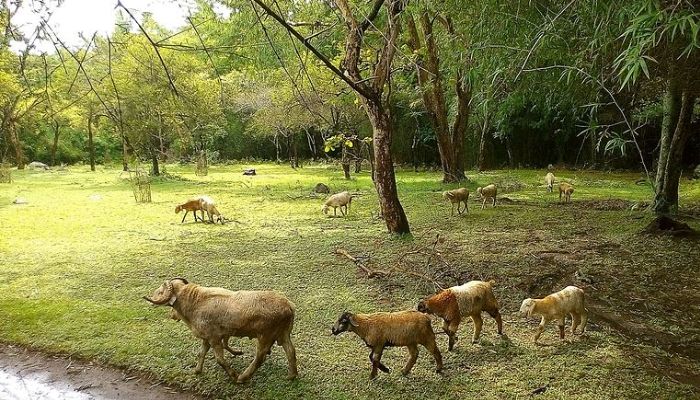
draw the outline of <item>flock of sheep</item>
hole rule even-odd
[[[154,305],[172,307],[171,318],[184,322],[202,343],[194,373],[201,373],[205,356],[212,347],[216,361],[232,379],[239,383],[246,382],[261,365],[275,343],[283,347],[288,361],[288,379],[294,379],[298,374],[295,348],[291,340],[296,306],[281,293],[274,291],[232,291],[216,287],[205,287],[190,283],[185,278],[174,278],[163,283],[150,297],[143,298]],[[443,329],[449,339],[448,350],[452,351],[457,340],[456,333],[463,318],[470,317],[475,324],[471,343],[478,343],[483,323],[481,312],[486,312],[496,320],[499,336],[504,332],[498,303],[492,289],[494,282],[471,281],[460,286],[448,288],[419,302],[416,310],[364,314],[343,312],[332,327],[331,334],[338,335],[347,331],[356,333],[370,349],[371,372],[370,378],[375,378],[380,370],[387,373],[391,371],[380,361],[385,347],[408,347],[410,357],[402,372],[403,376],[409,374],[418,357],[418,344],[424,347],[434,356],[437,373],[443,369],[442,357],[436,342],[429,314],[443,319]],[[541,321],[533,340],[536,344],[548,321],[557,321],[560,338],[564,339],[565,318],[570,315],[572,319],[571,333],[576,334],[577,327],[583,333],[588,322],[583,290],[573,285],[542,299],[524,299],[519,311],[528,317],[540,315]],[[235,356],[242,353],[229,347],[228,342],[231,337],[246,337],[257,340],[257,351],[251,364],[239,375],[224,358],[224,349]]]
[[[154,305],[171,306],[171,318],[185,323],[202,343],[194,373],[201,373],[205,356],[212,347],[216,361],[232,379],[239,383],[246,382],[261,365],[275,343],[283,347],[288,361],[288,380],[297,377],[296,351],[291,339],[296,307],[281,293],[274,291],[233,291],[216,287],[205,287],[189,283],[185,278],[174,278],[163,283],[151,296],[143,298]],[[436,342],[429,314],[443,319],[443,330],[448,336],[448,351],[453,351],[457,339],[456,335],[460,322],[469,316],[475,324],[471,343],[478,343],[483,323],[481,312],[487,312],[496,322],[499,336],[503,334],[503,324],[498,303],[492,290],[494,282],[472,281],[441,291],[420,301],[415,310],[366,314],[343,312],[332,327],[331,334],[338,335],[347,331],[356,333],[370,349],[371,373],[369,378],[375,378],[379,370],[388,373],[389,369],[380,361],[385,347],[408,347],[410,357],[402,371],[403,375],[409,374],[418,357],[418,344],[424,347],[434,356],[437,373],[443,369],[442,357]],[[559,328],[559,336],[563,340],[566,315],[572,318],[571,334],[575,334],[578,327],[584,333],[587,321],[583,289],[569,285],[563,290],[540,299],[524,299],[519,311],[528,317],[539,315],[542,319],[533,340],[536,344],[548,321],[556,321]],[[232,337],[245,337],[257,339],[256,357],[240,375],[224,359],[224,349],[235,356],[243,353],[229,347],[228,341]],[[219,213],[213,199],[207,196],[200,196],[176,206],[175,212],[185,211],[182,223],[189,212],[193,213],[195,222],[199,219],[203,221],[205,211],[210,223],[224,222],[225,218]],[[321,209],[326,215],[332,207],[335,216],[338,208],[343,216],[347,215],[352,199],[350,192],[343,192],[327,197]],[[455,203],[459,214],[468,209],[469,192],[465,187],[443,192],[443,197],[451,202],[453,216]],[[489,199],[496,206],[497,186],[492,184],[476,189],[484,207]],[[569,183],[559,183],[560,198],[568,202],[574,189]],[[555,177],[551,172],[544,177],[548,190],[552,193]]]

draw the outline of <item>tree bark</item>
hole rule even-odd
[[[672,214],[678,211],[678,189],[682,167],[681,163],[685,144],[690,134],[690,126],[695,100],[695,96],[681,89],[681,84],[675,77],[670,76],[667,86],[666,95],[664,99],[664,111],[659,158],[657,166],[655,193],[652,209],[658,214]]]
[[[128,163],[128,148],[125,136],[122,133],[122,157],[123,171],[125,172],[129,170]]]
[[[375,177],[375,186],[377,190],[380,203],[380,207],[389,231],[393,233],[404,234],[410,233],[409,223],[398,197],[395,175],[390,147],[393,127],[389,113],[382,106],[368,101],[366,110],[373,127],[373,144],[375,159],[374,171]]]
[[[21,141],[17,133],[15,124],[11,121],[6,128],[8,132],[8,136],[13,147],[15,151],[15,161],[17,165],[18,170],[23,170],[25,167],[25,159]]]
[[[92,124],[93,116],[91,112],[88,118],[87,124],[88,130],[88,136],[89,158],[91,171],[95,172],[95,151],[93,137],[93,133]]]
[[[54,121],[54,137],[52,146],[51,151],[51,165],[54,166],[56,165],[56,155],[60,132],[60,125],[58,121]]]
[[[466,179],[464,172],[464,140],[470,109],[471,90],[466,83],[461,68],[457,73],[455,88],[457,99],[457,114],[451,128],[448,121],[448,111],[443,80],[443,75],[440,67],[439,50],[435,41],[433,29],[434,18],[426,11],[422,12],[420,19],[427,57],[424,61],[420,56],[416,65],[418,80],[422,90],[423,102],[436,135],[443,176],[443,183],[456,182]],[[409,44],[417,55],[423,46],[415,22],[409,14],[407,21],[410,37]],[[451,22],[449,18],[443,18],[450,34],[454,33]]]
[[[486,104],[485,111],[484,120],[482,126],[480,138],[480,142],[478,160],[478,171],[485,171],[487,168],[487,160],[486,156],[487,154],[488,144],[490,137],[488,132],[489,130],[489,115],[487,106]]]

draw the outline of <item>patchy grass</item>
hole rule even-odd
[[[211,166],[207,177],[196,177],[192,166],[166,166],[170,176],[153,182],[153,203],[135,205],[129,184],[116,169],[100,169],[95,174],[80,166],[64,172],[14,171],[14,183],[0,185],[0,339],[53,352],[67,353],[146,373],[215,398],[431,398],[476,397],[491,399],[526,397],[535,389],[547,386],[540,398],[688,398],[700,396],[700,307],[699,247],[698,241],[638,235],[653,216],[630,207],[651,197],[650,186],[633,183],[640,175],[560,170],[556,176],[576,185],[572,204],[558,205],[558,195],[545,192],[544,171],[522,170],[470,174],[469,190],[495,181],[504,187],[499,197],[508,197],[497,207],[480,210],[480,202],[472,198],[469,215],[452,218],[439,192],[457,185],[441,185],[438,173],[400,171],[397,177],[400,195],[413,229],[413,238],[387,237],[368,173],[346,182],[334,166],[309,166],[297,170],[269,164],[255,165],[259,176],[241,176],[243,165]],[[199,345],[183,325],[167,318],[167,309],[149,307],[141,298],[172,276],[183,276],[199,284],[239,289],[275,289],[285,292],[298,308],[294,335],[301,377],[290,383],[284,380],[287,360],[277,347],[249,384],[233,385],[209,354],[202,376],[192,374]],[[442,376],[434,373],[431,357],[423,349],[410,377],[397,374],[407,358],[406,349],[388,349],[383,359],[393,372],[369,382],[368,350],[354,334],[332,337],[329,327],[344,309],[362,312],[413,308],[418,300],[434,290],[432,279],[445,286],[476,278],[495,279],[504,317],[506,337],[495,336],[495,324],[487,315],[480,345],[468,344],[472,324],[463,323],[455,353],[443,352],[446,370]],[[529,296],[540,296],[573,283],[587,289],[591,314],[588,334],[559,342],[552,324],[543,335],[544,347],[530,343],[537,321],[523,319],[517,312],[521,300]],[[223,226],[186,222],[173,212],[175,205],[196,194],[209,194],[218,201],[220,211],[234,221]],[[322,200],[309,193],[317,182],[325,182],[335,191],[348,190],[357,194],[348,218],[328,218],[319,213]],[[689,213],[684,220],[698,230],[699,183],[683,179],[681,198]],[[367,279],[350,261],[333,253],[338,247],[361,257],[369,267],[393,271],[388,277]],[[252,358],[254,341],[236,340],[246,355],[233,359],[234,368],[241,371]],[[29,205],[11,205],[15,197],[27,198]],[[440,348],[446,350],[446,335],[438,335]]]

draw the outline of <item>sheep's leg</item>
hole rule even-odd
[[[451,216],[454,216],[454,203],[451,203]]]
[[[334,206],[334,217],[338,216],[337,215],[337,207]]]
[[[262,338],[258,338],[257,352],[255,358],[242,374],[238,378],[237,382],[240,383],[246,382],[259,367],[263,362],[270,351],[274,340],[265,340]]]
[[[586,324],[587,326],[588,313],[586,309],[584,307],[581,313],[581,332],[579,333],[583,334],[585,332]]]
[[[485,208],[485,204],[487,200],[486,196],[483,201],[481,209],[483,210]]]
[[[458,318],[449,322],[445,321],[444,327],[449,339],[448,344],[448,351],[452,351],[457,340],[456,333],[458,329],[460,321]],[[445,325],[447,326],[445,329]]]
[[[571,333],[573,336],[574,334],[575,336],[577,327],[580,325],[581,321],[581,315],[575,313],[571,313],[572,320]]]
[[[402,375],[408,375],[415,364],[416,361],[418,357],[419,351],[417,347],[417,345],[413,344],[414,345],[409,345],[407,346],[409,351],[410,356],[408,361],[402,371]]]
[[[286,332],[280,342],[280,343],[284,350],[288,361],[288,373],[287,378],[291,380],[295,378],[298,375],[297,364],[295,347],[293,346],[289,332]]]
[[[237,377],[237,373],[227,363],[224,357],[224,351],[223,347],[222,340],[210,342],[211,346],[212,346],[217,363],[222,367],[231,378],[235,380]]]
[[[558,324],[560,339],[564,339],[565,335],[564,333],[565,329],[565,317],[561,317],[558,321]]]
[[[468,204],[467,200],[469,199],[465,200],[464,199],[465,210],[468,214],[469,211],[468,210]]]
[[[384,348],[382,344],[373,348],[372,353],[372,370],[370,375],[370,379],[376,378],[377,374],[377,368],[381,369],[384,372],[389,373],[389,369],[384,366],[381,362],[382,353]]]
[[[342,216],[346,216],[347,215],[343,208],[344,206],[341,205],[339,208],[340,208],[341,214]]]
[[[489,314],[490,316],[496,320],[497,324],[497,331],[499,335],[503,335],[502,330],[503,327],[502,318],[498,309],[499,308],[494,308],[496,309],[486,310]]]
[[[379,362],[378,369],[386,373],[390,373],[390,371],[386,366]],[[374,363],[374,358],[373,360],[374,354],[374,350],[371,350],[369,356],[370,363],[373,365]]]
[[[493,199],[493,206],[495,209],[496,203],[496,196],[494,196]]]
[[[426,343],[422,345],[427,348],[426,349],[433,354],[436,364],[436,372],[441,372],[443,368],[442,357],[438,347],[437,347],[434,336]]]
[[[186,216],[187,215],[189,211],[187,209],[185,213],[182,218],[181,223],[184,223]]]
[[[198,358],[196,366],[194,370],[195,374],[200,374],[202,372],[204,360],[205,360],[205,357],[208,352],[210,348],[210,344],[209,344],[208,340],[204,339],[202,341],[202,347],[199,354],[198,353]]]
[[[537,332],[534,337],[534,341],[536,344],[538,340],[544,330],[546,323],[547,325],[548,320],[544,317],[542,317],[540,324],[539,324]]]
[[[483,320],[480,314],[481,313],[477,314],[471,315],[471,317],[474,323],[474,331],[473,336],[472,343],[478,343],[478,342],[481,332],[483,324]]]

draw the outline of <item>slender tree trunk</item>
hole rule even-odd
[[[93,133],[92,124],[93,116],[91,112],[88,118],[87,124],[88,130],[88,136],[89,158],[91,171],[95,172],[95,151],[93,137]]]
[[[388,229],[391,233],[404,234],[410,233],[409,223],[398,197],[392,156],[390,151],[393,125],[388,111],[378,104],[369,100],[364,103],[373,128],[373,144],[375,160],[375,186],[378,192],[382,214]]]
[[[25,159],[22,144],[17,133],[17,129],[14,123],[11,120],[7,125],[6,129],[8,130],[8,136],[13,147],[15,151],[15,161],[19,170],[23,170],[25,167]]]
[[[123,171],[125,172],[129,170],[128,163],[128,148],[125,136],[122,133],[122,157]]]
[[[690,134],[690,124],[696,97],[681,89],[681,85],[675,77],[671,77],[668,83],[666,95],[664,99],[664,111],[660,149],[656,178],[655,193],[652,209],[658,214],[666,214],[678,212],[678,190],[682,166],[681,162],[685,145]]]
[[[53,142],[51,150],[51,165],[54,166],[56,165],[56,155],[60,132],[60,125],[58,121],[54,121],[54,135]]]
[[[480,140],[478,160],[478,171],[485,171],[487,168],[487,155],[488,143],[490,138],[489,133],[489,119],[488,108],[486,108],[483,122],[481,131]]]

